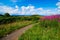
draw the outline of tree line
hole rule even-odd
[[[40,18],[40,16],[38,15],[26,16],[12,16],[8,13],[3,14],[5,15],[0,15],[4,17],[0,17],[0,24],[10,23],[18,21],[38,21]]]

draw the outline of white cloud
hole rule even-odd
[[[57,14],[60,14],[60,0],[59,1],[56,5],[59,7],[57,9],[56,7]]]
[[[16,4],[15,8],[18,9],[19,8]]]
[[[14,8],[6,6],[0,6],[0,12],[5,13],[10,13],[10,15],[14,14],[18,14],[20,12],[18,8]]]
[[[32,6],[26,6],[28,7],[22,6],[21,9],[21,13],[27,15],[31,14],[32,16],[32,12],[36,11],[33,9],[36,7]]]
[[[35,7],[35,6],[30,5],[26,7],[24,6],[19,7],[19,6],[16,5],[15,8],[7,6],[0,6],[0,12],[5,13],[9,13],[11,15],[15,14],[16,15],[32,15],[36,14],[43,15],[51,15],[60,14],[58,11],[58,9],[56,7],[54,10],[50,9],[36,8]],[[59,11],[60,11],[60,10],[59,9]]]
[[[59,9],[60,7],[60,3],[59,1],[56,5],[58,6]]]

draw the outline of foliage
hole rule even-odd
[[[38,21],[39,19],[39,17],[35,16],[12,16],[8,17],[0,17],[0,24],[13,23],[11,22],[22,21]]]
[[[59,33],[60,30],[60,22],[58,20],[60,19],[55,18],[54,20],[54,18],[50,20],[50,18],[46,19],[48,18],[41,20],[40,20],[38,24],[35,24],[32,28],[27,31],[21,36],[20,35],[19,40],[60,40],[60,34],[59,36],[60,32]]]
[[[37,23],[39,19],[39,16],[9,16],[9,14],[7,12],[4,16],[0,16],[0,37],[3,37],[7,35],[16,30],[21,28],[22,27],[23,27],[32,23]]]
[[[4,16],[9,17],[11,15],[9,13],[5,13]]]

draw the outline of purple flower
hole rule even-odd
[[[53,16],[47,16],[41,17],[41,20],[50,20],[59,19],[60,17],[60,16],[56,15],[51,15]]]

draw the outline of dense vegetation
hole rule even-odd
[[[43,17],[38,15],[26,16],[10,16],[9,13],[7,13],[3,15],[0,15],[0,38],[6,36],[12,32],[26,26],[33,23],[38,23],[36,24],[32,27],[32,28],[27,31],[20,37],[19,36],[19,40],[60,40],[60,17],[58,16],[45,16]]]
[[[39,16],[37,15],[33,16],[35,15],[31,16],[10,16],[8,13],[3,16],[0,16],[0,24],[10,23],[18,21],[35,21],[39,20]]]
[[[26,26],[30,24],[38,22],[39,18],[39,16],[11,16],[7,13],[5,14],[0,16],[0,38],[5,36],[16,30]]]
[[[21,36],[20,36],[18,40],[60,40],[60,22],[57,20],[56,19],[52,20],[48,20],[44,19],[46,20],[40,20],[38,24],[35,24],[32,28],[27,31]]]
[[[0,37],[1,37],[5,36],[9,34],[15,30],[19,29],[26,26],[33,23],[31,22],[33,21],[19,21],[21,22],[17,22],[6,24],[0,25]]]

